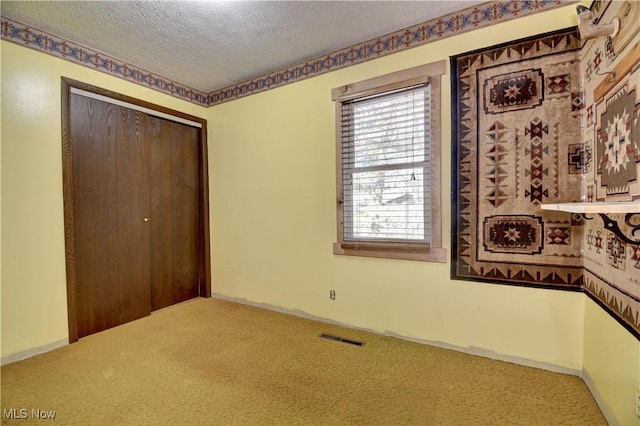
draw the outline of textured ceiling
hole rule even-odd
[[[2,0],[0,4],[2,16],[81,44],[200,91],[209,92],[318,56],[466,8],[481,4],[485,0],[475,1],[14,1]]]

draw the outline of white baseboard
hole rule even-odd
[[[252,306],[317,321],[381,335],[387,336],[418,343],[442,348],[498,360],[560,373],[582,377],[582,370],[570,368],[549,363],[532,360],[515,356],[497,353],[491,350],[474,347],[464,347],[458,346],[444,342],[418,339],[401,335],[391,331],[382,331],[354,326],[329,319],[320,317],[298,310],[292,310],[265,303],[258,303],[246,299],[230,297],[219,293],[213,293],[212,297],[223,300]]]
[[[606,420],[609,425],[620,425],[621,423],[617,421],[616,417],[608,404],[604,399],[597,389],[593,380],[590,376],[587,371],[583,370],[582,374],[582,378],[587,387],[595,401],[598,406],[603,414]]]
[[[0,365],[4,366],[5,365],[13,363],[19,361],[44,353],[48,352],[61,347],[65,346],[69,344],[68,338],[60,340],[39,347],[30,349],[13,354],[4,356],[0,359]]]

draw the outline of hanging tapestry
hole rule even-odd
[[[593,3],[592,12],[603,22],[611,22],[615,19],[619,20],[619,33],[614,37],[600,37],[586,41],[581,50],[581,65],[582,83],[586,94],[583,115],[583,134],[585,155],[583,187],[582,191],[588,202],[635,202],[638,207],[628,217],[624,214],[605,215],[617,225],[621,233],[612,232],[610,226],[605,226],[604,217],[594,214],[586,221],[583,240],[584,289],[586,294],[640,340],[640,3],[631,1],[601,2]]]
[[[451,57],[453,118],[452,195],[452,278],[580,291],[583,280],[581,261],[581,244],[584,222],[581,216],[563,212],[542,210],[543,203],[580,201],[582,164],[584,160],[580,118],[584,103],[580,85],[579,56],[580,41],[577,29],[573,28]]]

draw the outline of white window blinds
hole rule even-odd
[[[425,244],[430,243],[430,213],[431,209],[430,178],[430,119],[431,91],[428,83],[347,101],[341,102],[341,133],[343,224],[344,242],[399,242]]]

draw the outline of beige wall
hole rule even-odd
[[[584,378],[600,407],[611,424],[630,425],[640,425],[640,421],[634,414],[636,392],[640,387],[640,342],[594,302],[589,298],[585,296],[585,323]]]
[[[211,136],[212,240],[213,293],[275,306],[382,332],[388,332],[428,342],[438,342],[498,356],[518,358],[580,371],[582,364],[582,329],[584,304],[583,294],[449,280],[450,263],[440,264],[334,256],[331,245],[336,239],[335,196],[334,109],[330,94],[334,87],[414,66],[448,58],[452,55],[576,24],[575,5],[454,37],[211,108],[208,119]],[[443,243],[450,251],[450,189],[451,161],[450,85],[448,73],[442,80],[442,121]],[[336,301],[329,300],[329,289],[336,289]]]
[[[3,358],[36,348],[63,344],[68,340],[63,219],[61,133],[61,75],[202,117],[207,113],[206,109],[113,77],[2,40],[1,49],[2,85],[1,92],[2,111],[1,122],[2,149],[1,160],[2,207],[1,242],[2,264],[1,273],[2,309],[1,352]]]

